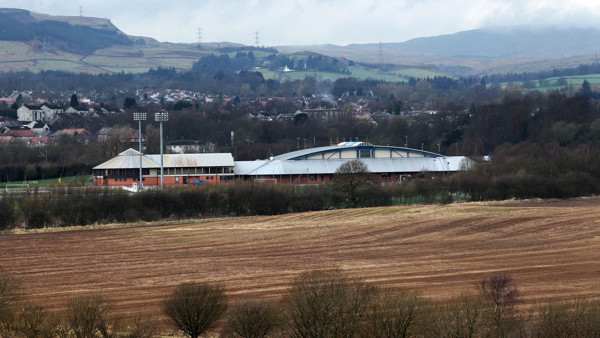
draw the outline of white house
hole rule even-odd
[[[34,121],[51,122],[58,118],[59,114],[63,113],[63,109],[57,106],[49,104],[45,104],[41,106],[28,105],[24,105],[17,109],[17,115],[19,121]]]

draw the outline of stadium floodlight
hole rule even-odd
[[[134,121],[138,121],[138,129],[139,151],[139,189],[140,191],[143,187],[143,183],[142,162],[142,143],[141,122],[146,120],[147,116],[146,112],[134,112],[133,115],[133,119]]]
[[[163,154],[163,128],[162,123],[168,121],[169,114],[168,112],[163,110],[155,113],[155,121],[160,123],[160,156],[161,172],[160,170],[161,178],[161,190],[164,186],[164,175]]]

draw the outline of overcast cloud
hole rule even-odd
[[[81,0],[77,1],[49,0],[21,1],[17,0],[0,0],[0,7],[21,8],[52,15],[79,15],[80,5],[84,16],[109,18],[117,27],[127,34],[153,37],[159,41],[178,42],[198,42],[198,27],[202,29],[202,42],[227,41],[253,45],[255,41],[255,31],[259,32],[259,45],[298,45],[331,43],[342,45],[353,43],[399,42],[418,37],[447,34],[470,29],[497,26],[520,25],[556,25],[584,27],[600,27],[600,1],[592,0],[388,0],[381,1],[367,0],[194,0]]]

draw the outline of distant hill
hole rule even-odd
[[[398,49],[408,52],[417,53],[429,53],[441,56],[456,57],[464,56],[497,58],[530,57],[546,57],[559,58],[592,54],[596,53],[600,48],[600,30],[589,28],[560,28],[556,27],[536,28],[524,26],[506,27],[464,31],[453,34],[413,39],[402,43],[386,44],[386,47]]]
[[[120,31],[107,19],[79,17],[56,17],[32,12],[20,9],[0,9],[0,40],[11,41],[17,41],[38,42],[42,48],[55,48],[67,52],[87,55],[97,50],[116,45],[133,45],[135,41]],[[141,39],[137,43],[145,43],[145,40]]]
[[[547,69],[577,66],[580,62],[590,62],[600,48],[600,30],[589,28],[560,28],[556,27],[536,28],[525,26],[515,26],[472,30],[439,36],[418,38],[398,43],[389,43],[353,44],[346,46],[338,46],[329,44],[309,46],[281,46],[275,47],[281,52],[289,53],[303,51],[311,51],[363,62],[414,65],[436,65],[442,70],[459,75],[519,71],[536,71]]]

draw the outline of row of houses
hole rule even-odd
[[[248,161],[234,161],[231,153],[163,154],[163,186],[170,187],[203,184],[218,184],[236,181],[265,182],[280,184],[319,184],[331,182],[336,171],[343,163],[351,160],[358,159],[365,163],[374,179],[384,183],[399,182],[408,177],[425,172],[435,175],[448,175],[468,168],[471,162],[465,156],[445,156],[440,154],[404,147],[384,146],[374,145],[362,142],[345,142],[336,145],[299,150],[262,160]],[[139,183],[140,153],[132,148],[93,168],[93,181],[96,186],[132,186]],[[142,179],[144,187],[160,186],[160,155],[150,154],[142,154]]]
[[[55,105],[46,103],[41,105],[31,105],[27,104],[23,105],[17,109],[17,117],[18,121],[23,121],[27,122],[31,121],[52,122],[56,121],[62,114],[72,114],[82,116],[93,116],[99,112],[106,113],[111,113],[104,108],[100,108],[100,112],[92,108],[87,109],[72,107],[65,109],[57,105]]]

